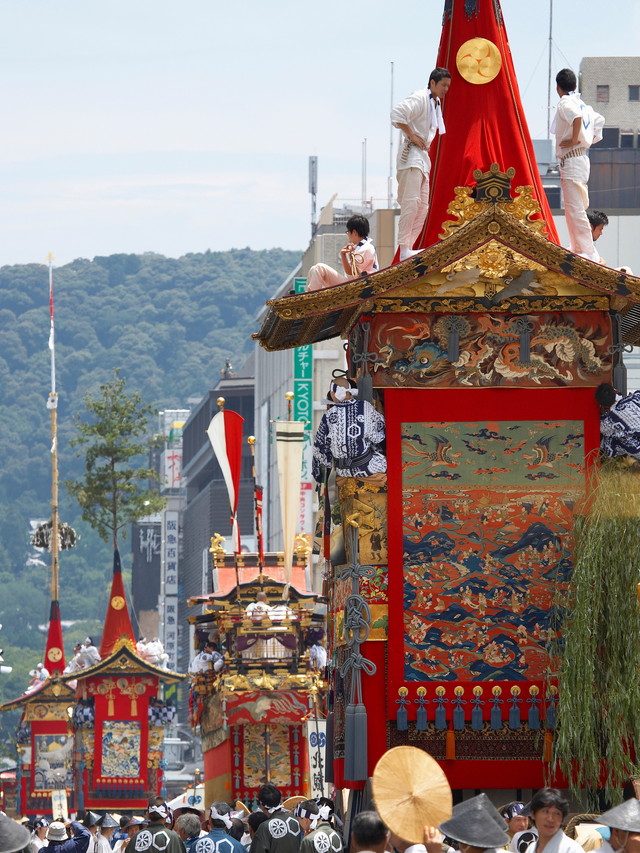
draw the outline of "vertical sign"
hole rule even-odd
[[[329,797],[329,786],[325,780],[326,722],[326,719],[309,719],[304,724],[305,738],[307,742],[307,752],[309,767],[309,785],[311,798],[324,797]]]
[[[293,353],[294,363],[294,390],[293,420],[306,422],[302,464],[299,520],[298,529],[301,534],[312,534],[312,510],[313,482],[311,470],[312,460],[312,443],[311,434],[313,426],[313,348],[311,344],[295,348]],[[294,289],[296,294],[305,292],[307,282],[306,278],[294,278]]]
[[[164,629],[163,644],[168,657],[167,667],[177,672],[178,662],[177,608],[178,596],[178,575],[179,515],[177,511],[171,510],[164,510],[162,526],[162,550],[164,574],[163,580],[164,604],[164,612],[163,625]]]

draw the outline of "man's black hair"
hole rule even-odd
[[[368,219],[361,215],[355,214],[348,219],[346,226],[347,231],[355,230],[361,238],[365,238],[369,236],[370,227]]]
[[[370,849],[383,843],[386,838],[387,828],[379,816],[376,811],[364,811],[357,814],[353,819],[351,827],[352,836],[358,846],[363,849]]]
[[[600,225],[607,226],[609,223],[608,216],[604,212],[596,210],[587,210],[587,216],[591,227],[594,228]]]
[[[559,71],[556,76],[556,84],[562,91],[566,93],[574,91],[577,87],[577,81],[575,73],[570,69],[564,68]]]
[[[319,809],[316,800],[306,800],[300,802],[299,807],[313,814],[318,814]]]
[[[272,808],[279,805],[281,801],[281,794],[277,787],[270,783],[267,783],[259,788],[257,798],[259,803],[268,808]]]
[[[216,802],[211,805],[213,806],[220,815],[226,815],[231,813],[231,807],[225,802]],[[223,820],[217,819],[210,817],[210,824],[212,828],[219,828],[226,829],[226,826]]]
[[[540,809],[547,807],[554,807],[561,811],[564,819],[569,814],[569,803],[557,788],[546,787],[537,791],[532,798],[530,806],[530,814],[533,815]]]
[[[231,818],[231,822],[232,826],[226,830],[227,834],[239,841],[241,840],[245,832],[245,827],[243,821],[238,818]]]
[[[430,74],[428,83],[430,84],[432,81],[437,84],[443,79],[451,79],[451,74],[447,68],[441,67],[436,67]]]
[[[607,408],[611,407],[615,401],[616,397],[616,391],[610,383],[601,383],[596,389],[595,394],[596,402],[601,406]]]
[[[253,812],[248,816],[247,821],[249,825],[253,830],[255,832],[261,823],[269,820],[269,816],[263,812],[257,811]]]

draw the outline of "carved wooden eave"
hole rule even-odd
[[[62,704],[65,710],[69,703],[75,702],[75,691],[59,677],[48,679],[32,691],[0,705],[0,712],[23,706],[44,706]],[[34,720],[43,718],[41,714],[33,716]]]
[[[169,684],[179,682],[187,678],[187,674],[182,674],[158,667],[141,658],[135,651],[131,642],[128,638],[122,638],[117,641],[111,654],[91,667],[74,672],[61,677],[62,681],[68,682],[74,680],[81,682],[89,678],[97,676],[114,675],[122,676],[127,675],[150,675],[156,677],[161,681]]]
[[[561,307],[561,302],[545,299],[544,294],[532,301],[522,297],[506,298],[497,304],[480,292],[458,299],[454,292],[446,298],[438,299],[426,279],[433,274],[469,269],[479,264],[483,276],[495,280],[495,290],[498,294],[514,276],[525,270],[543,271],[553,274],[568,285],[565,292],[592,298],[590,308],[619,310],[621,314],[624,343],[637,343],[640,339],[640,278],[588,261],[549,241],[543,234],[544,222],[533,218],[535,202],[530,196],[531,187],[518,187],[514,199],[478,202],[471,197],[471,187],[456,188],[456,198],[448,210],[457,220],[443,224],[445,235],[441,241],[403,262],[347,283],[319,291],[267,301],[269,309],[260,331],[253,336],[268,351],[281,350],[346,335],[361,314],[392,309],[400,297],[411,295],[411,310],[447,313],[494,310],[522,313],[543,309],[541,302],[550,310]]]

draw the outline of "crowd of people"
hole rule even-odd
[[[340,853],[348,849],[352,853],[478,853],[507,850],[511,853],[580,853],[600,849],[605,853],[637,853],[640,849],[640,803],[632,787],[623,802],[600,815],[574,816],[568,829],[569,803],[560,790],[548,787],[537,790],[529,804],[514,801],[497,809],[483,793],[454,805],[451,816],[437,827],[423,825],[423,843],[402,839],[402,825],[387,826],[376,811],[367,810],[356,814],[346,826],[334,812],[334,802],[324,797],[299,801],[291,811],[284,807],[280,791],[272,784],[264,784],[258,792],[258,808],[250,813],[246,808],[236,812],[227,802],[214,802],[207,812],[190,807],[177,810],[175,816],[161,797],[150,800],[145,816],[115,819],[113,815],[87,812],[83,821],[38,819],[30,825],[17,823],[0,812],[0,853],[37,853],[44,846],[61,848],[55,853],[199,853]],[[421,814],[414,817],[422,828]]]

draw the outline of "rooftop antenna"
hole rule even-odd
[[[309,156],[309,188],[308,190],[311,195],[311,234],[312,240],[315,235],[317,226],[316,225],[316,211],[317,189],[317,180],[318,160],[318,156]]]
[[[367,197],[366,173],[367,165],[366,161],[367,153],[367,139],[365,138],[362,143],[362,208],[366,209]]]
[[[552,75],[552,34],[553,12],[553,0],[550,0],[550,4],[548,50],[548,95],[547,102],[547,139],[551,138],[550,133],[551,115],[550,117],[551,107],[551,97]]]
[[[389,164],[388,187],[388,192],[387,196],[388,208],[391,208],[393,201],[393,132],[393,126],[390,122],[389,128],[390,126],[389,134],[390,138],[389,145]],[[393,60],[390,64],[390,110],[393,109],[394,103],[394,64]]]

